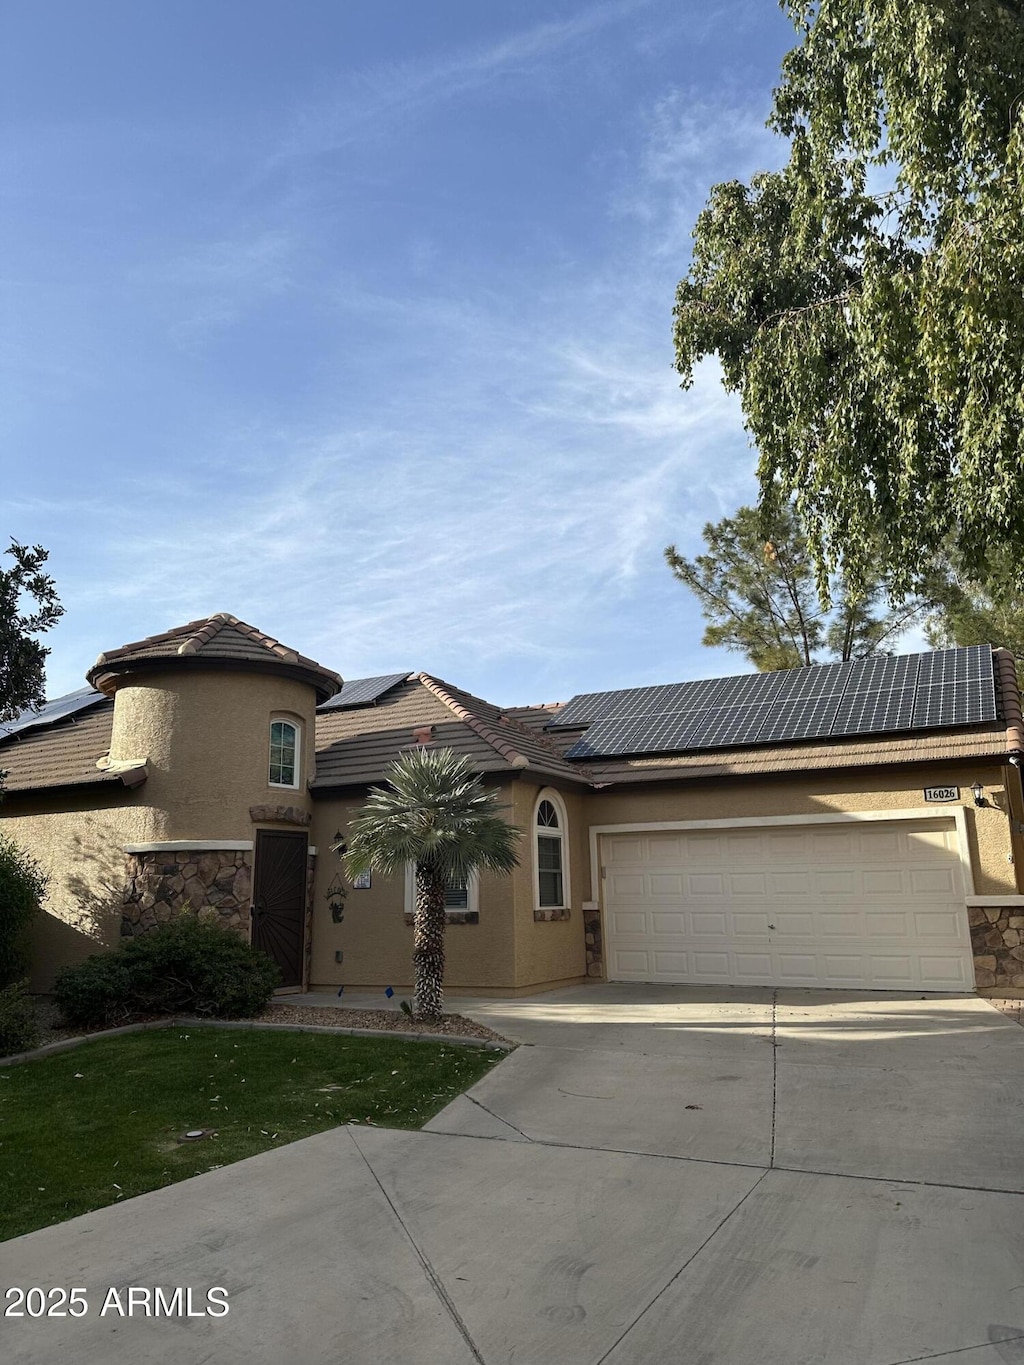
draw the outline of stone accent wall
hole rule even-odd
[[[194,910],[215,908],[222,924],[249,938],[252,879],[252,852],[196,849],[176,852],[160,851],[127,855],[127,872],[121,931],[123,937],[143,933],[172,918],[187,904]]]
[[[586,954],[587,977],[604,978],[604,972],[601,915],[598,909],[584,909],[583,914]]]
[[[1024,907],[971,907],[968,911],[974,959],[977,989],[1002,988],[1024,988]]]

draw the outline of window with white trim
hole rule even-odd
[[[445,912],[478,912],[478,875],[474,872],[466,879],[453,879],[447,882],[445,888]],[[406,867],[405,890],[405,914],[410,915],[415,913],[416,897],[415,863],[409,863]]]
[[[567,826],[565,807],[557,793],[549,790],[540,793],[534,813],[534,881],[536,904],[539,909],[567,909],[570,903],[567,848],[565,842]]]
[[[293,788],[299,787],[300,767],[300,727],[289,720],[273,719],[270,726],[269,773],[268,781],[270,786]]]

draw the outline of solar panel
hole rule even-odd
[[[785,702],[837,695],[842,693],[846,685],[851,666],[848,662],[788,670],[782,676],[783,682],[776,699],[780,702]]]
[[[917,684],[922,688],[966,681],[970,679],[982,681],[993,676],[991,648],[986,645],[941,650],[920,656],[920,666]]]
[[[661,714],[703,708],[728,683],[729,679],[712,679],[683,683],[624,689],[602,693],[581,694],[572,698],[552,722],[550,728],[577,728],[603,720]]]
[[[90,686],[47,702],[37,711],[25,710],[10,721],[0,722],[0,738],[9,737],[37,727],[47,726],[88,709],[106,699],[103,694]]]
[[[845,694],[863,691],[877,692],[916,686],[921,655],[887,656],[853,661],[850,665]]]
[[[705,713],[694,737],[694,747],[701,748],[727,747],[757,742],[761,728],[772,712],[771,704],[750,706],[732,706],[715,708]]]
[[[319,712],[348,709],[371,704],[375,702],[399,683],[404,681],[411,675],[408,670],[404,672],[361,679],[345,681],[340,692],[317,708]]]
[[[577,695],[572,698],[545,729],[574,729],[612,719],[633,719],[645,715],[657,715],[704,710],[712,706],[754,704],[770,700],[782,685],[781,674],[759,673],[732,677]]]
[[[880,692],[861,691],[845,695],[840,704],[833,727],[833,734],[880,733],[911,729],[913,724],[915,689],[911,686]]]
[[[759,732],[758,741],[762,743],[826,737],[833,733],[833,725],[841,699],[839,692],[830,692],[823,696],[788,698],[772,708],[770,717]]]
[[[561,728],[584,728],[592,716],[590,727],[566,753],[572,759],[673,752],[984,723],[998,718],[991,647],[973,646],[924,654],[876,658],[693,683],[585,694],[572,699],[556,722]]]
[[[954,678],[942,685],[917,689],[913,713],[913,728],[927,728],[974,723],[996,719],[994,690],[986,681],[979,679],[958,679]]]

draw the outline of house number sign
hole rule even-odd
[[[937,786],[923,789],[924,798],[926,802],[951,802],[960,800],[960,788],[956,786]]]

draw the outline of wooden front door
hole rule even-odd
[[[303,935],[305,914],[307,858],[307,837],[305,833],[258,831],[256,836],[252,944],[268,954],[281,968],[281,986],[302,986]]]

